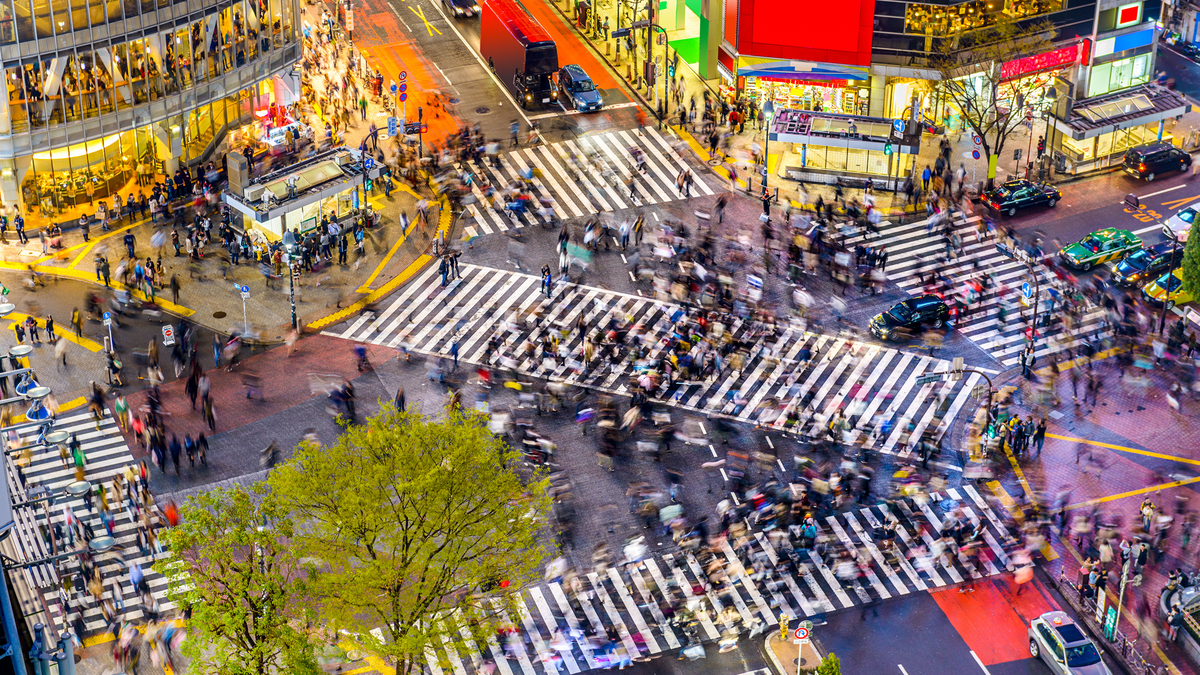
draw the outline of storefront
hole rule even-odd
[[[870,90],[862,83],[842,80],[822,81],[788,80],[777,80],[766,78],[744,77],[742,90],[745,96],[761,105],[765,100],[772,100],[776,109],[786,109],[856,115],[867,115],[870,103]]]
[[[1143,86],[1115,94],[1076,102],[1067,121],[1053,117],[1049,119],[1055,134],[1061,134],[1060,138],[1052,139],[1052,147],[1059,148],[1065,158],[1065,171],[1072,174],[1103,167],[1119,161],[1128,148],[1161,140],[1171,143],[1173,121],[1191,109],[1191,105],[1177,92],[1157,87]]]
[[[815,113],[799,110],[779,110],[772,124],[771,141],[784,143],[778,171],[779,176],[811,182],[835,182],[838,177],[847,176],[872,179],[885,187],[890,179],[902,179],[908,175],[919,152],[919,145],[908,145],[890,139],[894,122],[889,119],[827,113]]]

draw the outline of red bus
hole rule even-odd
[[[508,85],[523,108],[556,101],[557,93],[553,78],[558,69],[556,46],[548,32],[531,16],[518,0],[485,0],[481,5],[480,51],[500,80]]]

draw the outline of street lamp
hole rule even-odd
[[[293,329],[298,330],[298,324],[295,300],[294,276],[292,258],[294,250],[297,244],[297,238],[292,230],[285,230],[282,239],[287,256],[287,261],[289,280],[289,296],[291,311],[291,321]]]
[[[773,101],[769,97],[765,102],[762,109],[764,120],[765,130],[764,128],[765,141],[762,176],[764,191],[767,186],[767,179],[769,159],[770,124],[774,111],[774,106]]]

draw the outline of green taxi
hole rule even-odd
[[[1150,304],[1157,307],[1165,301],[1168,309],[1178,304],[1186,304],[1194,301],[1193,296],[1182,289],[1182,270],[1178,268],[1168,273],[1164,274],[1154,281],[1146,284],[1142,290],[1142,296]]]
[[[1065,247],[1058,253],[1066,265],[1075,269],[1086,271],[1097,265],[1122,258],[1126,253],[1141,249],[1142,241],[1130,231],[1111,228],[1107,228],[1092,233],[1078,242]]]

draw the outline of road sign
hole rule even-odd
[[[925,375],[917,378],[916,382],[918,385],[922,385],[936,382],[941,381],[942,377],[942,373],[937,373],[935,374]]]
[[[627,37],[631,32],[629,28],[619,28],[611,31],[610,34],[612,38]]]
[[[162,326],[163,342],[163,346],[173,346],[175,343],[174,331],[172,326],[168,325]]]
[[[399,75],[399,76],[401,80],[405,80],[407,77],[407,72],[405,71],[401,71]]]
[[[397,118],[391,115],[388,119],[388,132],[387,132],[389,136],[395,136],[397,133]]]
[[[1129,206],[1131,208],[1136,209],[1140,209],[1140,200],[1136,195],[1131,193],[1126,196],[1124,200],[1125,205]]]
[[[651,25],[651,21],[647,19],[641,20],[635,22],[631,24],[631,28],[636,29],[643,28],[647,27]]]
[[[973,134],[972,139],[973,143],[977,146],[981,146],[983,139],[977,134]]]
[[[364,165],[365,169],[369,170],[373,168],[375,162],[373,158],[367,157],[364,161]]]
[[[809,640],[810,636],[810,630],[804,626],[800,626],[795,630],[793,634],[796,639],[805,642]]]
[[[893,120],[893,128],[896,132],[903,133],[905,126],[905,120],[899,119]]]
[[[239,287],[241,294],[242,299],[249,299],[250,295],[248,286],[244,285]]]
[[[103,315],[103,326],[111,326],[112,322],[111,313],[106,311]]]
[[[980,150],[971,150],[971,155],[973,159],[977,160],[979,159],[981,155],[979,151]]]
[[[1028,282],[1024,282],[1022,286],[1022,292],[1025,298],[1031,298],[1032,294],[1032,290],[1031,286]]]
[[[404,93],[407,89],[407,84],[406,82],[402,82],[399,86],[399,91]]]
[[[988,391],[988,386],[981,384],[973,387],[972,392],[972,397],[982,399],[987,397]]]
[[[393,96],[397,93],[398,89],[396,84],[393,80],[390,87],[390,90]]]
[[[762,278],[754,275],[747,275],[747,282],[750,287],[762,290],[763,282]]]
[[[400,101],[402,102],[406,101],[407,97],[407,93],[401,93],[399,96]]]

